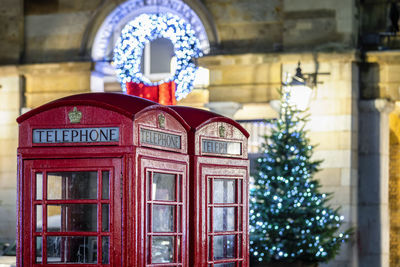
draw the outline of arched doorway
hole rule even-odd
[[[97,92],[102,91],[120,91],[121,88],[115,74],[115,70],[111,63],[115,44],[124,26],[141,14],[171,13],[178,16],[183,19],[191,25],[200,43],[200,47],[205,55],[210,51],[210,44],[218,43],[218,39],[215,28],[206,9],[202,5],[199,1],[191,1],[187,3],[183,1],[175,0],[156,0],[152,1],[144,0],[131,0],[123,3],[114,8],[103,20],[102,24],[98,28],[94,37],[91,52],[91,57],[94,64],[94,69],[91,75],[91,91]],[[195,81],[195,89],[203,89],[207,86],[209,77],[207,69],[200,68]],[[144,57],[143,64],[147,60],[151,63],[151,53]],[[142,70],[151,69],[151,66],[145,66]],[[151,51],[150,46],[147,50]]]

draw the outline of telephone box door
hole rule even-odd
[[[146,257],[139,266],[187,266],[187,223],[189,219],[187,216],[187,183],[188,157],[184,155],[157,152],[162,159],[149,158],[145,156],[140,158],[140,175],[142,178],[143,197],[145,205],[143,209],[143,230],[145,243],[140,246],[146,250],[142,254]],[[176,160],[165,160],[172,158]],[[149,154],[157,155],[153,152]]]
[[[23,201],[19,206],[24,209],[19,223],[24,226],[20,241],[22,252],[22,266],[70,266],[75,263],[81,266],[121,266],[121,178],[121,158],[103,158],[101,159],[82,159],[24,160],[24,177],[20,184],[23,194]]]
[[[206,232],[202,234],[206,244],[203,248],[205,257],[201,260],[206,262],[209,267],[216,266],[239,267],[248,266],[247,257],[247,249],[248,245],[247,234],[247,214],[248,208],[247,189],[247,161],[231,159],[198,158],[197,163],[201,166],[199,171],[201,188],[205,188],[207,199],[202,204],[207,212],[205,216],[206,226]],[[237,163],[235,167],[228,165]]]

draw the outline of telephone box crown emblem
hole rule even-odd
[[[158,117],[158,124],[159,128],[164,129],[165,127],[165,116],[163,114],[159,114]]]
[[[225,130],[226,130],[224,126],[222,125],[220,126],[219,127],[219,136],[221,137],[225,137]]]
[[[70,122],[71,123],[80,123],[82,116],[82,112],[78,111],[76,107],[75,108],[74,106],[73,111],[69,112],[68,115]]]

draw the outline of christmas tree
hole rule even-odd
[[[251,191],[250,214],[250,255],[253,262],[272,262],[276,261],[289,262],[299,261],[306,262],[325,262],[331,259],[337,254],[341,244],[349,238],[350,230],[338,233],[338,231],[345,217],[339,215],[338,209],[332,209],[328,204],[331,194],[319,193],[320,186],[319,182],[313,178],[321,161],[311,160],[314,148],[307,137],[307,132],[304,128],[307,121],[307,117],[304,112],[297,109],[289,100],[290,94],[287,88],[281,92],[281,109],[279,118],[273,122],[271,133],[265,137],[265,142],[262,147],[262,155],[258,160],[258,172],[255,176],[255,182],[254,187]]]

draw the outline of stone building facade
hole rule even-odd
[[[400,266],[400,216],[398,211],[400,188],[399,175],[400,101],[400,34],[394,34],[389,16],[392,4],[378,0],[129,0],[0,0],[0,138],[0,242],[15,240],[16,165],[17,129],[15,118],[25,111],[66,95],[95,91],[122,91],[112,68],[112,48],[123,25],[139,14],[159,10],[173,11],[195,24],[203,27],[199,34],[203,34],[209,48],[208,53],[197,61],[199,65],[209,71],[208,83],[198,85],[180,104],[217,110],[226,104],[238,108],[228,115],[242,122],[252,135],[250,147],[255,157],[260,136],[268,129],[256,122],[277,116],[275,103],[278,98],[277,90],[281,85],[286,73],[294,73],[299,60],[304,73],[317,73],[317,79],[309,105],[311,116],[309,125],[311,141],[318,145],[314,158],[324,160],[317,176],[326,192],[333,192],[332,206],[340,206],[346,221],[345,227],[354,227],[355,234],[352,240],[344,246],[336,259],[325,266],[354,266],[367,267]]]

